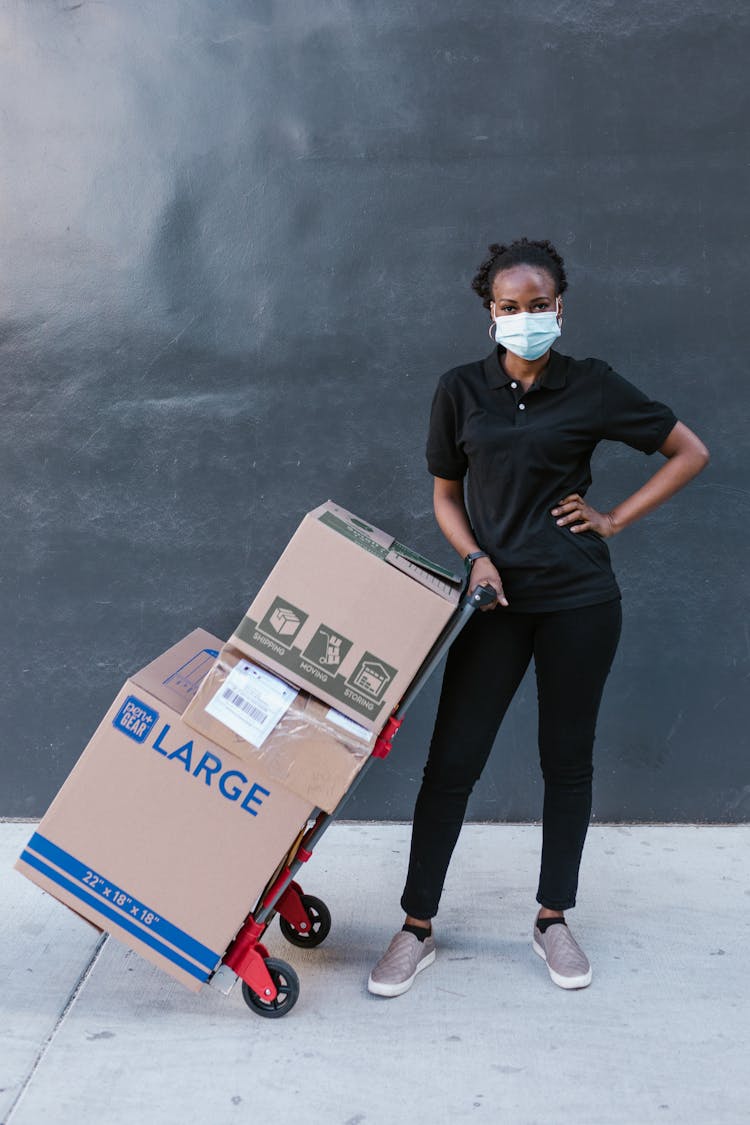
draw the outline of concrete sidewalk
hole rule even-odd
[[[304,873],[303,887],[327,901],[333,916],[332,933],[318,950],[303,951],[286,944],[274,923],[266,939],[272,953],[294,964],[303,987],[297,1007],[283,1020],[262,1020],[245,1006],[238,986],[228,999],[209,988],[196,996],[90,927],[10,869],[32,825],[0,824],[0,975],[3,1019],[0,1028],[0,1120],[7,1125],[92,1125],[263,1122],[321,1125],[447,1125],[471,1119],[522,1125],[647,1125],[652,1122],[686,1125],[738,1125],[750,1121],[748,950],[750,946],[750,827],[590,827],[577,906],[567,918],[594,966],[592,987],[572,993],[557,989],[529,944],[542,829],[536,826],[470,825],[463,830],[436,925],[439,958],[406,995],[390,1001],[366,993],[367,972],[401,921],[398,902],[408,852],[409,828],[403,825],[335,824]]]

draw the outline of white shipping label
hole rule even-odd
[[[286,712],[299,692],[279,678],[243,660],[231,670],[224,683],[205,707],[206,712],[221,722],[254,746],[259,749]]]
[[[372,736],[372,732],[353,720],[332,708],[326,714],[327,719],[349,733],[358,738],[369,741]]]

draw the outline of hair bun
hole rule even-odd
[[[567,289],[567,281],[563,260],[550,240],[532,240],[524,237],[507,244],[491,243],[488,248],[489,255],[480,265],[471,283],[471,287],[482,299],[484,306],[490,309],[492,284],[497,273],[517,265],[528,265],[543,269],[551,275],[556,287],[556,295],[560,295]]]

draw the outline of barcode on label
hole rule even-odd
[[[260,709],[240,695],[227,688],[222,694],[222,698],[242,711],[257,723],[265,723],[268,717],[267,713]]]

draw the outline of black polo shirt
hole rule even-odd
[[[467,505],[475,536],[500,572],[511,611],[531,612],[558,610],[600,603],[619,596],[606,541],[594,532],[572,533],[569,526],[559,527],[550,510],[572,492],[584,496],[591,483],[590,458],[599,440],[619,440],[649,455],[659,449],[678,420],[668,407],[651,399],[599,359],[577,360],[552,351],[546,368],[528,392],[509,378],[500,362],[504,349],[498,345],[486,359],[448,370],[440,379],[433,401],[427,446],[428,470],[435,476],[459,481],[468,473]]]

